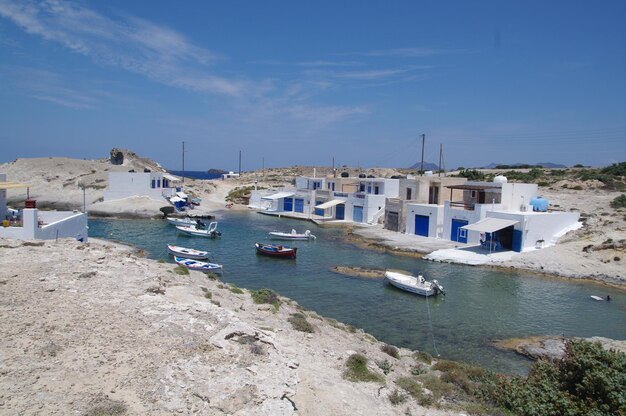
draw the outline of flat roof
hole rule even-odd
[[[467,185],[463,184],[465,185],[447,185],[444,187],[452,189],[471,190],[476,190],[497,189],[501,189],[501,186],[493,185]]]

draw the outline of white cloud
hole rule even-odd
[[[215,74],[208,73],[208,66],[218,60],[217,56],[205,49],[195,45],[178,32],[166,27],[159,26],[139,18],[127,16],[114,20],[76,3],[53,0],[38,3],[31,1],[13,2],[6,0],[0,0],[0,15],[11,20],[30,34],[38,35],[47,40],[59,43],[73,51],[89,57],[101,64],[120,67],[126,70],[143,75],[157,82],[196,91],[235,96],[242,96],[251,83],[228,79]]]

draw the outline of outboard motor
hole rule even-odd
[[[437,291],[445,296],[445,292],[443,288],[443,286],[441,286],[437,280],[432,280],[432,283],[434,287],[435,287]]]

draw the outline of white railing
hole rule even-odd
[[[378,223],[379,219],[384,215],[385,211],[385,207],[382,207],[381,209],[376,212],[373,216],[371,221],[368,222],[368,224],[374,224]]]

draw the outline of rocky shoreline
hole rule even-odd
[[[389,399],[399,379],[409,377],[416,366],[429,373],[430,366],[417,361],[413,351],[399,348],[396,359],[384,350],[389,347],[364,332],[304,310],[292,300],[279,297],[280,307],[255,303],[250,292],[207,277],[202,273],[179,274],[175,266],[140,257],[132,248],[95,239],[87,244],[66,240],[56,242],[36,242],[0,241],[0,355],[0,414],[107,414],[118,408],[119,413],[160,415],[179,414],[286,415],[377,414],[448,415],[459,414],[460,407],[425,408],[412,399],[394,404]],[[344,375],[348,358],[357,353],[367,357],[369,370],[380,377],[381,382],[356,382],[347,380]],[[307,321],[312,329],[304,332],[294,322]]]

